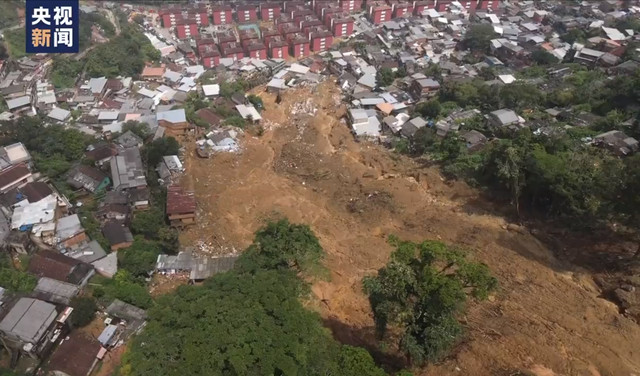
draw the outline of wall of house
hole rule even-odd
[[[315,52],[325,51],[329,48],[330,48],[333,42],[333,37],[331,36],[325,36],[327,37],[315,38],[313,39],[312,46],[312,50]]]
[[[290,50],[291,56],[292,56],[296,58],[306,57],[310,55],[310,43],[301,43],[297,44],[291,44],[291,52]]]
[[[261,11],[261,19],[267,21],[272,21],[279,17],[281,13],[280,7],[276,7],[274,8],[263,8]]]

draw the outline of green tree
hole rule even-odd
[[[156,305],[149,312],[149,319],[144,331],[134,338],[131,349],[124,357],[120,375],[148,376],[161,374],[168,376],[207,374],[212,375],[308,375],[381,376],[385,373],[375,366],[371,357],[362,350],[337,344],[322,326],[318,314],[304,308],[302,301],[309,293],[309,286],[303,279],[302,272],[315,268],[301,267],[316,262],[318,257],[304,256],[322,251],[315,236],[306,226],[292,225],[285,221],[270,224],[256,233],[255,243],[240,256],[233,271],[217,274],[200,286],[182,286],[174,293],[161,296]]]
[[[399,67],[395,73],[395,77],[398,78],[403,78],[407,76],[407,72],[405,68],[404,67]]]
[[[36,286],[38,280],[33,276],[24,272],[16,270],[11,266],[9,264],[11,260],[3,260],[4,265],[0,266],[0,286],[13,293],[21,293],[28,294],[32,292]]]
[[[462,251],[437,241],[425,241],[421,243],[405,242],[391,236],[389,241],[395,248],[387,265],[379,270],[375,276],[366,277],[363,281],[364,288],[369,297],[378,334],[383,338],[389,326],[398,327],[403,333],[398,344],[411,363],[419,365],[440,360],[460,338],[462,330],[456,316],[462,312],[468,295],[478,300],[486,299],[490,293],[497,288],[497,282],[486,265],[466,260],[465,255]]]
[[[475,25],[471,25],[464,37],[463,42],[465,47],[473,51],[480,51],[485,52],[489,49],[490,41],[498,36],[498,34],[496,34],[492,25],[485,25],[477,24]]]
[[[247,99],[250,103],[254,105],[254,106],[259,112],[263,110],[264,108],[264,104],[262,98],[259,97],[259,96],[252,94],[250,94],[247,98]]]
[[[531,55],[531,59],[539,65],[547,65],[554,64],[558,62],[558,59],[552,54],[543,49],[539,49],[534,51]]]
[[[305,273],[309,275],[319,275],[327,271],[321,265],[324,256],[324,252],[317,238],[307,225],[291,224],[288,220],[284,219],[277,222],[271,222],[265,227],[256,233],[253,244],[247,249],[238,263],[239,270],[246,272],[268,269],[284,270],[293,269],[300,273]]]
[[[143,309],[148,309],[152,307],[154,302],[146,287],[141,284],[126,270],[119,270],[116,274],[113,279],[107,280],[100,285],[94,287],[93,296],[97,298],[107,305],[116,299],[123,301]]]
[[[155,269],[155,265],[158,255],[162,252],[157,242],[146,240],[140,236],[136,236],[132,245],[118,252],[118,267],[128,272],[134,277],[146,277],[149,273]]]
[[[150,135],[149,127],[147,123],[143,123],[133,120],[129,120],[122,125],[122,133],[127,133],[125,132],[131,131],[132,132],[144,140]]]
[[[376,77],[378,85],[384,87],[391,85],[394,81],[395,79],[395,75],[393,71],[389,68],[385,67],[381,68],[377,71],[377,75]]]
[[[74,327],[83,327],[89,324],[94,319],[97,308],[96,302],[94,298],[90,297],[74,297],[70,303],[70,305],[73,309],[71,317],[71,322]]]
[[[178,155],[180,150],[180,145],[176,139],[172,137],[164,137],[153,141],[145,146],[142,153],[146,161],[148,166],[154,167],[158,165],[161,161],[163,156]]]
[[[442,108],[438,99],[431,99],[431,100],[424,102],[419,103],[415,108],[415,111],[424,117],[429,119],[433,119],[437,118],[440,113]]]
[[[244,128],[246,125],[246,121],[240,116],[236,115],[232,115],[224,120],[224,124],[230,126],[241,128]]]
[[[572,44],[576,42],[582,42],[586,40],[586,35],[583,30],[577,29],[573,29],[561,35],[560,36],[560,37],[563,41],[567,43]]]
[[[136,234],[144,235],[147,238],[156,238],[161,228],[166,226],[164,211],[160,208],[154,207],[149,210],[138,212],[134,217],[131,223],[131,230]]]

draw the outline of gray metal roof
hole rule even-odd
[[[91,78],[88,84],[91,90],[92,94],[101,94],[103,91],[108,80],[104,77],[100,78]]]
[[[61,241],[67,239],[83,231],[83,229],[77,214],[69,216],[60,218],[56,225],[56,236],[60,242]]]
[[[95,240],[94,240],[66,254],[68,256],[86,263],[92,263],[103,258],[107,256],[106,252],[99,243]]]
[[[100,335],[97,340],[104,346],[106,346],[110,344],[110,342],[115,334],[117,330],[118,326],[116,325],[108,325]]]
[[[119,115],[119,112],[117,111],[101,111],[97,119],[101,121],[104,120],[110,121],[108,120],[117,120]]]
[[[370,74],[364,74],[357,82],[357,83],[368,87],[375,87],[377,82],[376,83],[376,78],[374,75]]]
[[[117,253],[114,252],[109,254],[105,257],[97,261],[94,261],[92,264],[99,273],[110,277],[116,274],[118,270],[117,261]]]
[[[30,96],[24,96],[18,98],[7,100],[6,103],[8,107],[9,111],[23,106],[31,104],[31,100]]]
[[[145,320],[147,316],[146,311],[142,309],[116,299],[107,307],[107,314],[126,320]]]
[[[178,109],[174,110],[162,112],[157,113],[157,121],[159,121],[163,120],[172,123],[177,123],[186,122],[186,114],[184,109]]]
[[[365,110],[361,109],[349,109],[351,117],[355,120],[361,120],[368,119],[368,116]]]
[[[0,323],[0,331],[7,333],[20,339],[29,342],[34,343],[39,341],[45,333],[48,328],[55,319],[57,315],[54,305],[43,301],[31,298],[21,298],[12,308],[5,318]]]
[[[421,117],[417,117],[415,118],[410,120],[409,122],[417,128],[419,129],[427,125],[427,122]]]
[[[119,155],[111,159],[110,164],[114,189],[125,189],[146,186],[145,173],[138,146],[126,149]]]
[[[189,270],[193,269],[194,264],[194,260],[190,252],[181,252],[177,255],[172,256],[168,255],[158,255],[156,266],[156,270]]]
[[[177,82],[181,80],[182,76],[182,74],[170,70],[166,70],[163,76],[163,78],[165,78],[173,82]]]
[[[49,114],[47,116],[51,118],[58,121],[64,121],[70,116],[71,112],[67,110],[60,108],[53,108]]]
[[[502,125],[506,125],[518,122],[519,119],[517,115],[514,111],[505,109],[501,109],[491,112],[491,113]]]
[[[44,277],[39,279],[32,295],[34,297],[54,303],[68,305],[72,299],[79,294],[81,287],[77,285],[59,281],[49,278]]]
[[[228,271],[232,269],[238,256],[225,256],[227,257],[210,258],[198,260],[195,264],[192,270],[190,275],[190,279],[195,280],[201,280],[206,279],[218,273],[224,272]]]

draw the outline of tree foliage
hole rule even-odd
[[[163,137],[145,145],[142,152],[144,158],[147,163],[147,165],[155,168],[162,160],[162,157],[171,155],[175,155],[179,154],[180,149],[180,145],[176,139],[172,137]]]
[[[300,267],[319,258],[303,255],[322,253],[319,243],[308,227],[281,221],[257,232],[255,241],[248,251],[241,255],[234,270],[216,275],[200,286],[182,286],[173,294],[163,295],[149,312],[149,321],[144,331],[134,339],[131,349],[124,358],[121,375],[214,375],[308,375],[381,376],[386,374],[374,364],[372,358],[363,350],[337,344],[322,326],[318,314],[304,308],[301,300],[308,296],[310,288],[299,273],[311,269]]]
[[[153,46],[145,35],[134,27],[128,27],[123,30],[119,36],[112,38],[109,42],[98,45],[95,49],[88,54],[85,68],[86,72],[89,77],[107,77],[111,78],[119,76],[129,76],[136,77],[141,73],[147,61],[159,61],[160,57],[159,51]]]
[[[117,299],[143,309],[148,309],[152,307],[154,303],[152,298],[147,289],[139,280],[135,278],[126,270],[119,270],[116,274],[113,279],[106,279],[99,285],[94,287],[93,292],[93,296],[106,304],[108,304]]]
[[[77,80],[84,67],[84,63],[80,61],[77,61],[71,58],[65,58],[60,56],[54,59],[51,72],[51,80],[56,88],[70,88],[74,87]]]
[[[364,289],[368,293],[378,333],[382,338],[390,326],[398,326],[403,332],[399,345],[412,363],[421,364],[438,360],[445,356],[462,334],[462,328],[456,318],[462,312],[468,296],[481,300],[486,299],[490,293],[497,288],[497,280],[492,276],[488,267],[484,264],[468,261],[462,251],[436,241],[426,241],[419,243],[401,241],[393,236],[388,240],[396,249],[392,254],[389,263],[378,271],[377,275],[368,277],[363,280]]]
[[[378,85],[384,87],[391,85],[394,81],[395,79],[395,75],[393,71],[389,68],[387,67],[381,67],[377,72],[376,80]]]
[[[69,306],[73,307],[73,311],[71,317],[70,317],[72,325],[75,327],[83,327],[87,325],[94,319],[97,309],[96,300],[91,297],[81,297],[73,298]]]
[[[558,59],[552,54],[543,49],[539,49],[531,53],[531,59],[539,65],[548,65],[553,64],[558,62]]]
[[[118,251],[118,263],[119,269],[127,271],[133,278],[146,277],[155,269],[155,265],[158,255],[161,254],[162,249],[157,242],[145,239],[141,236],[136,236],[131,246],[122,250]]]
[[[479,51],[484,52],[488,50],[490,45],[491,40],[497,37],[497,36],[492,25],[476,24],[470,26],[469,30],[465,34],[463,42],[466,47],[467,48],[473,51]]]

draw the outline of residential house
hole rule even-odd
[[[75,249],[66,253],[66,255],[72,258],[88,264],[92,264],[97,261],[107,256],[106,252],[99,243],[95,240],[86,243],[81,245]]]
[[[381,124],[376,115],[376,111],[372,109],[371,110],[357,109],[350,109],[349,111],[348,118],[352,129],[352,133],[358,138],[374,138],[380,136]]]
[[[5,193],[12,189],[24,186],[26,184],[34,181],[32,173],[26,164],[19,164],[8,168],[1,172],[0,173],[0,193]]]
[[[439,82],[429,78],[423,79],[417,79],[413,81],[409,89],[414,98],[428,98],[432,97],[436,95],[440,88]]]
[[[34,242],[30,238],[28,233],[23,231],[15,230],[11,230],[5,240],[6,244],[8,244],[11,250],[19,254],[28,255],[32,254],[38,250],[38,248]]]
[[[132,245],[133,241],[133,236],[129,228],[123,225],[119,221],[110,220],[103,226],[102,230],[103,234],[106,238],[110,245],[110,249],[114,252],[120,249],[127,248]]]
[[[139,148],[143,146],[143,139],[131,131],[130,130],[117,137],[114,141],[114,143],[124,149],[135,147]]]
[[[32,298],[52,303],[54,304],[69,305],[72,299],[76,297],[81,292],[81,287],[77,285],[59,281],[54,279],[44,277],[39,279],[35,288],[31,295]]]
[[[73,214],[73,215],[61,218],[57,221],[55,233],[58,249],[62,250],[75,249],[81,244],[89,240],[77,214]]]
[[[147,186],[145,172],[141,157],[139,148],[135,147],[124,149],[120,156],[119,155],[111,159],[110,163],[111,167],[112,180],[114,190],[126,190],[143,188]]]
[[[111,182],[107,174],[96,168],[81,164],[76,164],[67,174],[67,183],[76,190],[84,190],[92,194],[104,191],[108,187]]]
[[[97,98],[102,98],[105,93],[108,79],[104,77],[100,78],[91,78],[88,83],[88,89],[91,95]]]
[[[36,359],[42,359],[46,357],[51,349],[55,344],[57,339],[61,338],[61,330],[67,317],[59,317],[59,312],[55,305],[41,300],[25,297],[18,300],[9,310],[0,323],[0,336],[5,347]]]
[[[419,129],[423,128],[428,124],[424,119],[420,117],[415,118],[411,119],[403,124],[400,133],[402,137],[409,138],[413,137]]]
[[[180,186],[176,185],[172,185],[167,188],[167,199],[166,212],[171,225],[175,227],[182,227],[195,224],[196,218],[196,202],[194,193],[186,191]]]
[[[101,346],[100,342],[90,335],[84,332],[76,330],[67,338],[66,338],[54,352],[48,361],[47,367],[55,376],[86,376],[92,374],[93,371],[99,367],[99,361],[106,355],[106,350]]]
[[[8,109],[11,113],[16,114],[31,110],[31,96],[23,96],[19,97],[13,99],[7,100],[6,103]]]
[[[39,277],[45,277],[82,286],[86,285],[88,281],[95,273],[93,266],[74,259],[57,252],[45,250],[35,253],[30,262],[27,271]]]
[[[25,164],[30,167],[31,166],[32,158],[25,146],[19,142],[0,148],[0,171],[19,164]]]
[[[196,114],[198,116],[203,120],[209,124],[210,126],[215,127],[219,126],[223,121],[224,119],[217,114],[212,111],[208,108],[204,108],[197,111]]]
[[[190,274],[190,280],[196,282],[202,281],[211,277],[216,274],[229,271],[233,268],[238,256],[224,256],[220,257],[200,259],[193,267]]]
[[[102,276],[108,278],[112,278],[118,272],[117,252],[112,252],[105,257],[96,261],[92,263],[97,273]]]
[[[466,142],[467,147],[470,152],[474,152],[480,150],[485,145],[487,141],[487,137],[481,133],[475,130],[470,130],[472,131],[465,132],[460,135]]]
[[[239,114],[243,119],[248,120],[249,120],[255,123],[260,121],[263,119],[262,118],[258,111],[252,106],[247,106],[243,104],[238,104],[236,108]]]
[[[520,118],[514,111],[507,109],[502,109],[491,112],[488,116],[490,124],[496,127],[504,127],[516,125],[520,122]]]
[[[159,126],[165,128],[165,134],[169,135],[182,136],[186,134],[190,128],[189,124],[187,120],[185,111],[183,108],[174,110],[159,112],[155,115]]]
[[[166,182],[170,182],[173,175],[174,176],[179,176],[185,170],[182,163],[177,155],[172,155],[170,156],[164,156],[161,162],[156,167],[156,171],[158,172],[159,178]]]
[[[112,157],[116,156],[118,153],[116,146],[110,143],[104,143],[102,144],[94,145],[90,145],[85,152],[85,157],[92,159],[97,166],[101,166],[106,163],[110,161]]]
[[[56,107],[51,110],[47,116],[54,121],[62,123],[68,120],[71,115],[71,112],[67,110],[60,108]]]
[[[618,130],[612,130],[595,136],[593,142],[595,145],[605,147],[609,149],[617,155],[621,156],[625,156],[637,151],[639,143],[635,138],[628,136],[624,133]]]

